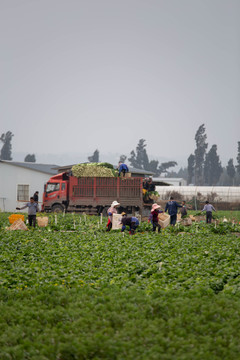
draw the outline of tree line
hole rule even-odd
[[[159,164],[159,160],[152,160],[150,161],[147,153],[145,139],[140,139],[137,145],[136,150],[132,150],[128,159],[130,166],[134,167],[134,168],[148,171],[152,172],[155,176],[159,176],[162,174],[160,173],[165,173],[168,169],[177,165],[177,162],[173,161],[166,162]],[[88,157],[88,161],[91,162],[99,162],[99,151],[100,150],[96,149],[93,154],[92,156]],[[120,162],[124,163],[126,161],[127,157],[126,155],[121,155],[119,161]]]
[[[195,135],[196,148],[195,149],[194,154],[190,154],[188,158],[187,176],[187,180],[188,184],[193,184],[199,186],[204,186],[227,185],[231,186],[240,184],[240,140],[237,145],[237,150],[236,165],[234,165],[234,159],[232,158],[229,159],[226,167],[222,166],[219,156],[217,153],[217,145],[215,144],[212,145],[208,152],[207,151],[208,145],[206,132],[204,123],[198,129]]]
[[[199,186],[214,186],[218,185],[227,186],[240,185],[240,140],[238,143],[236,162],[235,166],[233,157],[229,159],[226,167],[222,166],[219,155],[217,153],[217,145],[213,144],[207,152],[208,145],[207,140],[207,136],[204,123],[199,127],[195,135],[195,139],[196,147],[193,154],[190,154],[187,160],[188,164],[186,168],[180,168],[179,172],[169,171],[169,169],[177,165],[177,161],[171,161],[159,164],[158,160],[149,160],[146,148],[146,139],[140,139],[135,150],[132,150],[128,159],[126,155],[121,155],[119,161],[123,162],[127,159],[132,167],[152,172],[154,176],[179,177],[185,179],[188,185],[192,184]],[[93,162],[99,162],[99,150],[95,150],[92,156],[88,157],[88,161]]]
[[[145,139],[140,139],[135,150],[132,150],[129,156],[121,155],[119,161],[124,162],[127,160],[132,167],[152,172],[155,176],[180,177],[185,179],[189,185],[190,184],[200,186],[204,185],[209,186],[221,185],[225,186],[240,185],[240,141],[238,142],[237,147],[236,165],[235,166],[233,157],[229,159],[226,167],[222,166],[219,155],[217,153],[217,145],[213,144],[208,152],[207,134],[206,133],[205,124],[199,125],[199,127],[195,135],[195,140],[196,146],[194,152],[188,156],[186,168],[181,168],[178,172],[170,171],[169,169],[174,167],[178,164],[175,160],[161,163],[157,160],[149,160],[149,157],[147,153],[147,145]],[[0,154],[0,160],[12,160],[12,139],[14,135],[10,130],[0,136],[0,141],[3,143]],[[88,157],[88,162],[99,162],[99,151],[97,148],[92,155]],[[25,162],[36,162],[35,154],[27,154],[24,159]]]
[[[12,159],[12,146],[11,142],[14,135],[11,131],[7,131],[7,132],[2,134],[0,138],[0,141],[3,143],[0,154],[0,160],[7,160],[11,161]],[[36,162],[36,158],[34,154],[27,154],[24,159],[24,162]]]

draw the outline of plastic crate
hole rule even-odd
[[[16,221],[20,219],[24,222],[24,215],[20,214],[13,214],[8,217],[10,225],[11,224],[12,224]]]

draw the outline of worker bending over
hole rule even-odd
[[[119,162],[118,169],[119,173],[118,176],[120,176],[122,172],[124,178],[127,171],[128,172],[129,170],[127,165],[121,162]]]
[[[124,231],[126,228],[126,226],[129,226],[129,234],[134,235],[135,231],[139,224],[139,220],[135,217],[129,216],[129,218],[125,212],[124,212],[120,215],[122,215],[122,219],[121,220],[122,227],[121,232],[125,232]]]

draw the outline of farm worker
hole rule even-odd
[[[139,224],[139,220],[135,217],[131,217],[130,215],[129,218],[125,212],[124,212],[121,214],[122,216],[121,222],[122,226],[121,232],[125,232],[124,231],[126,228],[126,226],[129,226],[129,234],[134,235],[134,233]]]
[[[121,162],[119,162],[118,167],[119,174],[118,175],[118,176],[122,175],[120,174],[123,173],[123,177],[125,177],[126,172],[130,171],[129,170],[127,165]]]
[[[38,203],[38,197],[39,199],[38,195],[39,193],[40,192],[36,191],[33,196],[34,200],[34,201]]]
[[[35,202],[33,197],[31,197],[30,200],[30,202],[27,202],[27,204],[20,208],[18,207],[16,207],[16,210],[20,210],[24,209],[28,207],[28,219],[29,225],[35,227],[36,225],[36,214],[39,210],[38,204]]]
[[[182,201],[182,209],[181,207],[180,212],[182,217],[187,215],[187,209],[186,202],[184,201]]]
[[[202,212],[205,211],[206,211],[206,223],[211,223],[212,219],[212,211],[215,211],[216,212],[215,208],[210,204],[208,203],[210,202],[206,201],[205,205],[202,211]]]
[[[156,187],[155,186],[153,183],[152,177],[149,177],[148,184],[148,191],[150,192],[154,192]]]
[[[170,224],[173,226],[175,226],[177,218],[177,216],[178,206],[179,208],[183,207],[175,201],[174,200],[172,196],[170,197],[170,201],[168,201],[165,207],[165,212],[169,211],[168,212],[170,216]]]
[[[112,224],[113,214],[117,214],[117,209],[115,208],[121,204],[116,201],[113,201],[110,207],[107,211],[108,216],[107,231],[110,231],[112,227]]]
[[[161,227],[159,223],[158,222],[158,217],[159,213],[163,213],[163,211],[159,209],[162,207],[156,203],[152,205],[151,213],[149,219],[151,222],[153,226],[153,232],[157,231],[156,230],[157,227],[158,229],[158,234],[161,230]]]
[[[143,181],[143,194],[145,194],[148,190],[148,179],[145,178]]]

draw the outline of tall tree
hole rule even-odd
[[[93,154],[93,155],[88,157],[89,162],[98,163],[99,161],[99,151],[96,149]]]
[[[127,158],[127,156],[125,155],[121,155],[119,161],[119,162],[124,163]]]
[[[204,181],[205,185],[216,185],[219,180],[221,174],[223,170],[219,157],[217,154],[217,146],[218,145],[214,144],[206,155],[204,165]]]
[[[3,133],[0,138],[0,139],[3,143],[2,149],[1,150],[0,159],[3,160],[12,160],[12,144],[11,146],[12,137],[14,136],[11,131],[6,132],[8,133]]]
[[[195,136],[196,146],[195,153],[194,151],[195,157],[195,185],[203,185],[204,180],[203,176],[203,172],[204,162],[206,151],[208,145],[206,142],[207,136],[205,133],[205,126],[203,123],[198,129]]]
[[[26,155],[25,159],[24,157],[24,162],[36,162],[36,159],[35,154],[29,154],[27,155]]]
[[[188,172],[187,185],[192,184],[193,179],[194,175],[195,161],[195,157],[192,153],[188,158],[188,166],[187,170]]]
[[[231,185],[235,184],[234,183],[234,179],[236,172],[233,162],[233,161],[232,157],[231,159],[229,159],[226,169],[227,170],[227,174],[231,180]]]
[[[166,162],[159,165],[159,162],[156,160],[151,160],[150,162],[147,154],[145,141],[147,140],[141,139],[140,139],[138,144],[136,148],[136,154],[134,150],[132,150],[130,154],[131,155],[128,159],[131,165],[132,166],[139,169],[142,169],[153,172],[156,176],[160,176],[161,172],[165,172],[167,169],[176,165],[177,165],[177,162],[173,161]]]
[[[159,167],[158,166],[158,170],[159,174],[160,174],[167,171],[167,169],[170,169],[168,168],[173,167],[177,165],[177,162],[173,161],[168,161],[170,162],[161,163]]]
[[[236,169],[238,174],[240,175],[240,140],[238,143],[238,152],[237,157],[236,160],[237,158],[237,162]]]
[[[149,164],[148,156],[146,150],[146,148],[145,139],[140,139],[138,144],[136,148],[136,154],[134,150],[131,151],[130,155],[132,155],[128,159],[131,165],[132,166],[139,169],[143,169],[148,170]]]

